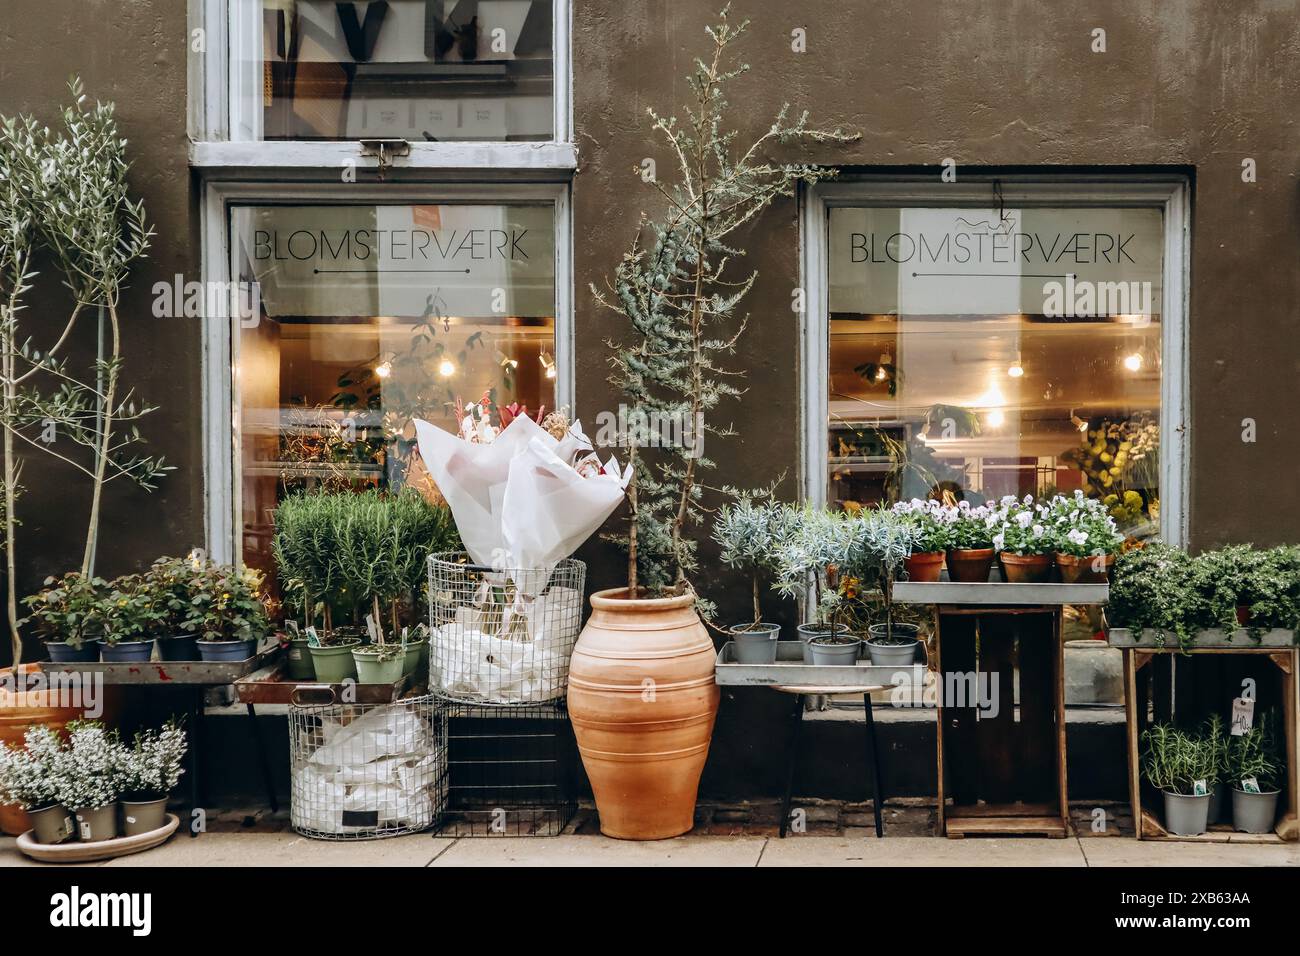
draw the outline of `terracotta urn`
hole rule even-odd
[[[1052,566],[1053,556],[1049,554],[1034,554],[1022,555],[1003,551],[1000,556],[1007,583],[1042,583],[1047,581]]]
[[[939,581],[945,557],[944,551],[913,553],[905,559],[905,566],[909,581],[931,583]]]
[[[988,583],[995,550],[991,547],[980,549],[950,549],[946,555],[950,581],[968,583]]]
[[[699,781],[706,760],[720,697],[714,674],[716,650],[694,607],[694,594],[664,598],[628,599],[626,589],[610,589],[591,595],[592,614],[577,642],[570,665],[568,703],[579,751],[593,790],[603,835],[619,839],[652,840],[678,836],[692,829]]]
[[[1115,559],[1115,555],[1098,555],[1082,557],[1057,553],[1055,559],[1063,583],[1097,584],[1107,582],[1109,570]]]

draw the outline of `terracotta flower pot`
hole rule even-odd
[[[943,551],[914,553],[905,560],[905,566],[909,581],[914,582],[925,582],[930,583],[939,581],[945,555]]]
[[[1051,554],[1020,555],[1003,551],[1000,556],[1007,583],[1042,583],[1047,581],[1052,565],[1053,558]]]
[[[947,558],[950,581],[969,583],[988,583],[994,555],[994,548],[981,549],[956,549],[948,551]]]
[[[694,596],[628,600],[626,589],[610,589],[591,595],[593,612],[574,649],[569,673],[569,710],[582,760],[591,782],[603,835],[632,840],[667,839],[691,830],[699,781],[707,755],[720,697],[714,677],[715,647],[694,609]]]
[[[1098,555],[1081,557],[1057,553],[1055,558],[1063,583],[1095,584],[1107,582],[1109,570],[1115,559],[1114,555]]]

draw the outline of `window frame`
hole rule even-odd
[[[829,361],[829,209],[836,207],[918,207],[989,206],[994,182],[1000,185],[1005,206],[1145,207],[1162,209],[1164,225],[1163,288],[1161,307],[1161,495],[1160,538],[1180,547],[1188,541],[1189,455],[1187,432],[1189,353],[1187,335],[1190,253],[1190,182],[1183,174],[1082,174],[1063,176],[1024,174],[961,174],[958,182],[941,182],[935,174],[926,178],[868,175],[817,184],[800,190],[801,251],[800,268],[806,307],[801,314],[800,421],[801,448],[799,478],[801,496],[814,507],[826,506],[829,469],[826,452],[826,430],[829,417],[828,375]]]

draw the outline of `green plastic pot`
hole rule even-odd
[[[406,653],[400,653],[386,660],[380,660],[378,651],[368,647],[363,648],[353,648],[351,652],[355,663],[355,668],[358,682],[365,684],[390,684],[402,679]]]
[[[310,651],[315,673],[315,680],[322,683],[339,683],[347,679],[357,680],[358,674],[352,654],[352,649],[360,645],[357,641],[345,644],[320,647],[312,646]]]
[[[427,642],[423,641],[407,642],[401,676],[408,677],[418,673],[420,660],[427,654]]]
[[[285,673],[290,680],[301,681],[315,681],[317,677],[309,642],[305,639],[289,640],[285,653]]]

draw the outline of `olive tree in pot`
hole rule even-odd
[[[1162,792],[1164,803],[1164,826],[1171,834],[1183,836],[1199,835],[1207,830],[1211,789],[1216,785],[1219,770],[1214,744],[1202,736],[1190,734],[1164,723],[1154,725],[1142,734],[1143,768],[1147,781]]]
[[[104,630],[104,600],[110,588],[103,579],[85,576],[78,572],[69,572],[61,578],[47,577],[41,591],[22,600],[31,613],[20,623],[32,623],[43,640],[52,662],[98,662]]]
[[[731,25],[724,7],[718,25],[706,29],[712,46],[688,77],[690,96],[685,123],[649,110],[651,129],[673,158],[648,184],[662,196],[662,216],[640,220],[630,251],[623,255],[604,291],[591,286],[594,298],[629,324],[625,340],[611,343],[612,382],[628,407],[616,442],[626,449],[635,475],[629,491],[626,586],[592,595],[593,613],[575,648],[570,669],[569,709],[605,835],[635,839],[661,839],[690,830],[698,783],[707,753],[719,697],[713,678],[714,646],[700,619],[690,578],[697,568],[695,538],[705,513],[703,473],[712,463],[701,452],[704,435],[729,436],[733,429],[710,419],[723,399],[738,395],[735,370],[722,366],[722,358],[733,353],[747,321],[736,310],[756,278],[736,271],[742,254],[732,234],[751,225],[776,198],[792,196],[797,182],[814,182],[829,175],[826,169],[771,158],[785,144],[836,143],[856,138],[835,130],[816,129],[784,109],[747,145],[728,124],[725,89],[748,68],[732,61],[732,48],[748,24]],[[686,439],[669,448],[655,447],[661,422],[679,423]],[[644,699],[646,685],[659,688],[653,700]]]
[[[55,772],[56,759],[62,743],[54,731],[43,725],[33,725],[26,730],[23,748],[0,745],[0,803],[16,804],[26,811],[32,823],[32,837],[40,844],[57,844],[72,838],[77,831],[71,814],[60,802]]]
[[[1274,712],[1268,711],[1258,724],[1239,736],[1230,738],[1228,761],[1232,791],[1232,816],[1234,829],[1248,833],[1267,833],[1273,830],[1276,817],[1284,766],[1279,747]]]
[[[178,723],[169,721],[158,731],[147,729],[136,734],[131,746],[118,747],[119,804],[121,811],[121,829],[124,836],[131,836],[151,832],[162,827],[166,821],[166,808],[169,794],[175,787],[183,772],[182,765],[187,748],[185,731]]]
[[[721,547],[721,560],[730,567],[742,569],[750,577],[753,620],[724,629],[733,642],[735,663],[760,664],[775,662],[780,625],[763,622],[760,595],[761,578],[765,572],[770,573],[776,569],[776,557],[782,544],[788,536],[791,525],[789,507],[773,501],[757,504],[747,497],[742,497],[735,502],[723,506],[714,519],[713,538]]]
[[[882,509],[862,514],[858,519],[862,524],[862,546],[872,557],[878,585],[883,602],[884,622],[869,625],[867,647],[872,664],[876,666],[907,666],[914,663],[919,645],[919,625],[896,621],[893,600],[893,584],[924,533],[922,527],[912,515]]]
[[[68,743],[54,755],[55,800],[74,814],[79,839],[84,842],[96,842],[115,838],[117,834],[117,801],[120,791],[120,746],[115,733],[109,731],[99,721],[77,721],[67,724]]]

